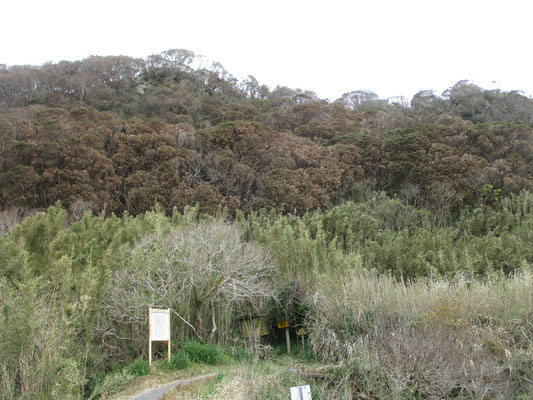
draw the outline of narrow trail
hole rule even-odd
[[[213,373],[186,379],[178,380],[162,385],[157,388],[151,389],[140,394],[134,396],[131,400],[156,400],[160,398],[167,393],[176,387],[179,386],[185,385],[199,381],[216,377],[217,374]]]

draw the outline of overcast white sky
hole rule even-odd
[[[333,100],[352,90],[372,90],[383,98],[400,95],[410,98],[421,89],[435,89],[440,93],[460,80],[469,79],[484,87],[496,87],[506,90],[522,90],[533,96],[533,58],[532,45],[533,0],[354,0],[350,1],[332,0],[270,0],[266,1],[242,0],[164,0],[86,0],[14,0],[4,2],[0,8],[0,64],[41,64],[48,61],[73,60],[82,59],[90,55],[125,55],[141,57],[173,48],[184,48],[222,63],[228,71],[238,78],[250,75],[272,88],[281,85],[315,91],[319,97]]]

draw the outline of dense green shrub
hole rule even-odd
[[[226,361],[226,357],[220,349],[220,348],[212,344],[203,343],[192,341],[187,341],[182,344],[182,348],[180,351],[184,352],[188,357],[191,362],[198,363],[203,363],[213,365]]]
[[[228,352],[233,360],[240,362],[246,362],[251,361],[254,359],[254,355],[252,352],[241,346],[234,346],[230,348],[229,352]]]
[[[149,374],[150,372],[150,368],[149,363],[147,360],[143,359],[137,359],[132,363],[125,367],[127,373],[131,375],[138,376],[144,376]]]
[[[171,357],[170,364],[173,367],[180,370],[188,368],[191,364],[191,361],[187,352],[183,350],[180,350],[180,351],[173,353]]]

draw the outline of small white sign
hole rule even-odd
[[[311,390],[310,385],[306,385],[304,386],[290,387],[291,400],[312,400]]]
[[[154,309],[150,309],[150,341],[170,341],[170,315],[169,310]]]

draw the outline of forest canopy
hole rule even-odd
[[[216,61],[205,68],[202,58],[189,51],[177,48],[139,60],[125,56],[109,57],[92,56],[81,61],[50,63],[39,66],[2,66],[0,76],[0,208],[44,209],[59,200],[66,206],[83,203],[98,211],[139,214],[159,203],[168,211],[199,203],[203,211],[214,213],[219,206],[247,211],[264,207],[298,213],[325,208],[353,197],[361,185],[399,196],[404,202],[450,210],[527,189],[533,186],[533,100],[517,92],[486,90],[462,80],[440,95],[426,89],[416,94],[409,104],[405,99],[380,99],[376,93],[354,90],[333,101],[321,100],[311,91],[261,85],[253,76],[238,81]]]

